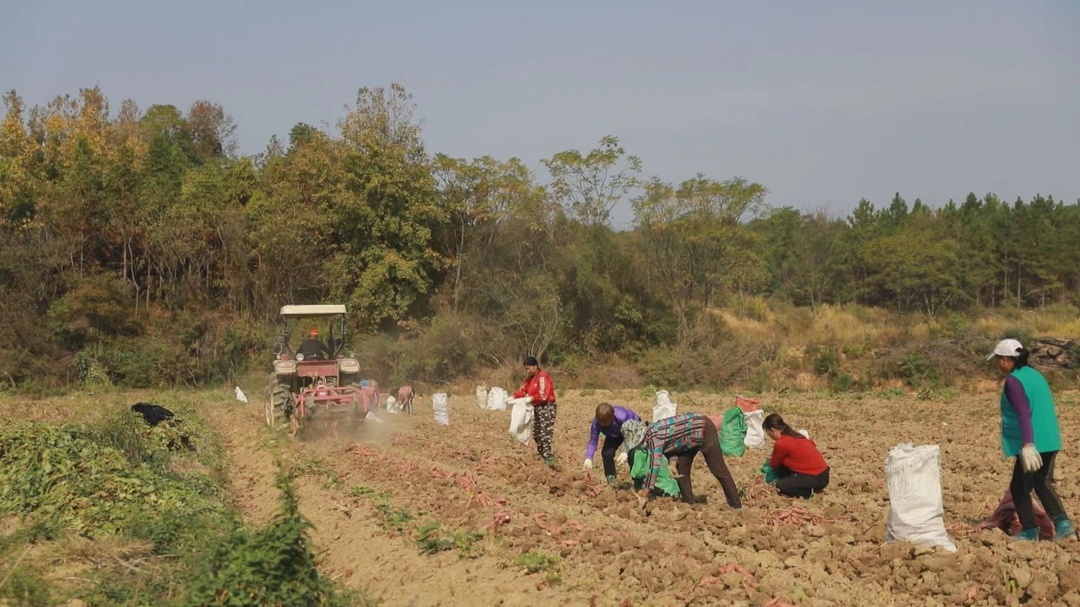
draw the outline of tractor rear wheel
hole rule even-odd
[[[272,428],[276,427],[281,424],[284,419],[288,417],[291,410],[292,395],[288,387],[280,383],[276,383],[272,386],[270,396],[267,403],[265,412],[267,424]]]

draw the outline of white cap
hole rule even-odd
[[[992,360],[995,356],[1014,357],[1023,349],[1022,345],[1017,339],[1003,339],[997,344],[994,350],[987,358],[987,360]]]

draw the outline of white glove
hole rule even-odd
[[[627,463],[628,457],[627,453],[624,451],[617,454],[615,458],[615,463],[618,465],[623,465]]]
[[[1020,456],[1022,468],[1026,473],[1034,473],[1042,467],[1043,462],[1040,454],[1033,444],[1027,444],[1022,447]]]
[[[526,396],[522,397],[522,402],[525,404],[532,404],[534,401],[534,397],[531,395],[524,395]]]
[[[584,460],[583,467],[584,470],[591,470],[593,467],[593,462],[591,458],[588,458]]]

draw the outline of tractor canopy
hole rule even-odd
[[[329,304],[327,305],[286,305],[282,306],[280,313],[283,318],[288,319],[311,317],[322,317],[346,314],[346,305],[337,305]]]

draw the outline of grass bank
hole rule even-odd
[[[311,548],[310,525],[300,514],[290,479],[282,473],[278,481],[282,497],[277,515],[263,528],[246,528],[228,495],[229,472],[219,436],[200,418],[195,395],[168,393],[146,398],[176,413],[175,420],[152,428],[130,410],[132,397],[110,392],[36,401],[6,399],[0,445],[0,605],[49,606],[76,599],[87,605],[177,606],[216,605],[349,605],[355,602],[319,574]]]

